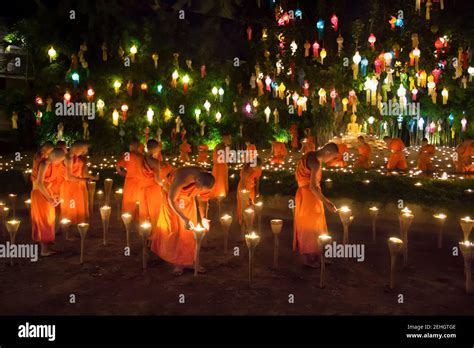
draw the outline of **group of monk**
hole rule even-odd
[[[228,151],[231,144],[231,135],[224,135],[222,141],[214,147],[212,155],[212,173],[201,167],[191,166],[176,168],[162,158],[162,144],[156,139],[148,140],[145,147],[137,139],[131,142],[128,150],[116,164],[117,173],[125,177],[121,208],[123,213],[130,213],[138,224],[150,223],[152,227],[150,242],[151,250],[162,259],[173,265],[173,274],[180,275],[188,268],[194,268],[195,251],[196,245],[193,230],[198,224],[209,230],[208,203],[210,199],[223,199],[229,195],[228,161],[220,159],[219,153]],[[32,238],[41,244],[41,256],[48,256],[55,252],[50,246],[54,239],[59,219],[66,219],[73,225],[88,221],[90,212],[87,182],[99,179],[88,172],[86,157],[90,144],[78,140],[68,150],[65,142],[45,143],[34,156],[31,174],[32,185],[31,202]],[[306,265],[314,268],[318,263],[318,235],[327,232],[325,208],[332,212],[337,210],[333,203],[323,195],[320,185],[322,167],[346,167],[348,148],[340,136],[316,151],[315,140],[307,129],[301,145],[302,156],[297,162],[295,174],[298,187],[295,197],[293,248],[302,254]],[[242,213],[245,208],[254,204],[259,196],[259,184],[262,173],[262,160],[256,156],[256,146],[247,140],[245,149],[252,154],[249,162],[243,163],[237,188],[236,203],[236,215],[239,223],[243,223]],[[405,145],[401,139],[384,137],[390,154],[387,165],[388,170],[406,170]],[[467,139],[456,148],[457,155],[455,159],[456,169],[460,172],[472,171],[472,139]],[[418,170],[433,171],[431,159],[437,149],[424,138],[418,154]],[[370,146],[363,136],[358,136],[358,157],[353,165],[357,168],[369,169],[372,165]],[[287,154],[285,143],[273,142],[270,162],[282,164]],[[207,163],[207,145],[199,146],[198,163]],[[245,188],[249,193],[247,202],[243,202],[241,193]],[[181,150],[188,156],[191,147]],[[186,162],[190,158],[181,156],[181,161]],[[205,268],[199,267],[198,272],[204,272]]]

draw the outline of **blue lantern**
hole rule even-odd
[[[317,23],[318,36],[319,40],[322,40],[324,27],[325,23],[323,19],[319,19]]]

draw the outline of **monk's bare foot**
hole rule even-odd
[[[174,268],[172,273],[174,273],[172,274],[176,276],[180,276],[182,275],[184,271],[183,267],[179,266],[175,266],[175,268]]]

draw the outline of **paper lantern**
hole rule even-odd
[[[137,52],[137,47],[134,45],[133,44],[130,48],[131,60],[132,64],[135,60],[135,56]]]
[[[69,103],[71,100],[71,94],[67,91],[66,91],[63,96],[63,97],[67,104],[69,104]]]
[[[141,90],[145,92],[148,90],[148,85],[146,83],[142,83],[140,86]]]
[[[316,41],[315,41],[312,46],[313,52],[313,54],[314,58],[318,58],[319,56],[319,50],[320,46],[318,42]]]
[[[196,108],[194,114],[195,112],[195,118],[197,123],[199,123],[200,113],[201,115],[201,110],[198,108]]]
[[[57,52],[56,51],[53,47],[52,45],[48,51],[48,55],[50,59],[50,63],[51,63],[55,60],[57,56]]]
[[[154,112],[150,107],[149,107],[147,111],[147,119],[149,124],[151,124],[153,122]]]
[[[412,95],[412,100],[415,101],[417,100],[418,89],[415,88],[417,87],[413,88],[411,91]]]
[[[172,74],[172,78],[171,85],[173,88],[176,88],[177,80],[179,76],[178,72],[177,71],[176,69]]]
[[[104,116],[104,112],[103,110],[105,106],[105,104],[103,100],[102,99],[98,99],[97,102],[97,107],[99,114],[100,117],[103,117]]]
[[[467,121],[467,120],[464,116],[461,120],[462,130],[464,132],[466,131]]]
[[[129,109],[127,104],[123,103],[125,104],[122,104],[121,108],[122,112],[122,117],[124,122],[125,122],[127,118],[127,114],[128,110]]]
[[[321,64],[324,64],[324,60],[326,57],[327,56],[327,52],[326,52],[325,48],[323,48],[320,53],[321,59]]]
[[[442,101],[443,105],[446,105],[448,101],[449,92],[448,91],[446,88],[447,87],[444,87],[441,93],[442,97]]]
[[[172,116],[171,110],[168,108],[166,108],[164,112],[164,118],[166,122],[170,120]]]
[[[119,90],[121,86],[121,82],[117,80],[115,80],[113,86],[116,94],[120,93],[119,92]]]
[[[322,88],[320,88],[318,92],[319,98],[319,103],[320,105],[324,105],[326,102],[326,91]]]
[[[266,118],[266,123],[269,123],[270,118],[269,120],[269,118],[271,113],[271,109],[267,106],[264,111]]]
[[[183,85],[183,93],[186,94],[188,90],[188,86],[189,82],[190,79],[188,75],[184,75],[182,79]]]
[[[373,50],[375,46],[376,39],[375,35],[372,33],[371,33],[368,38],[368,42],[370,43],[370,46]]]
[[[343,98],[342,100],[343,110],[345,112],[347,111],[347,107],[348,103],[349,102],[347,98]]]
[[[435,41],[434,45],[437,51],[440,51],[443,47],[443,43],[441,39],[439,38]]]
[[[38,95],[35,99],[35,103],[37,106],[41,106],[44,105],[43,99],[39,96]]]
[[[337,33],[338,27],[338,16],[337,18],[336,14],[333,14],[331,18],[332,28],[333,26],[334,31],[336,31]]]
[[[317,26],[319,40],[322,40],[324,28],[325,24],[324,25],[324,20],[320,19],[319,19],[316,26]]]
[[[203,105],[206,111],[209,112],[211,105],[209,101],[207,99]]]
[[[218,90],[219,97],[219,101],[222,102],[223,102],[224,89],[221,86]]]
[[[119,118],[119,113],[116,108],[115,110],[114,108],[114,110],[112,114],[112,118],[113,124],[114,126],[118,126]]]
[[[217,124],[218,123],[219,123],[221,119],[222,115],[219,111],[218,111],[215,116]]]

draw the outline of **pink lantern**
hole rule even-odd
[[[128,109],[129,109],[127,104],[124,103],[121,107],[122,113],[123,113],[122,117],[124,122],[126,121]]]
[[[338,29],[338,16],[337,18],[336,14],[333,14],[331,18],[332,28],[333,26],[334,31],[337,31]]]
[[[313,56],[316,58],[320,57],[319,56],[319,50],[320,46],[318,42],[316,41],[315,41],[312,46],[313,50]]]
[[[370,47],[373,49],[375,46],[374,47],[376,40],[376,38],[374,34],[372,32],[369,36],[368,41],[370,43]]]

